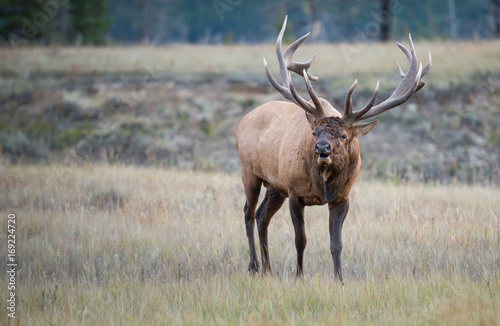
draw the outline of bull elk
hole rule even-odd
[[[353,112],[352,97],[357,81],[347,90],[343,115],[324,99],[317,96],[310,82],[319,79],[308,72],[315,55],[306,62],[297,62],[292,59],[293,54],[307,37],[309,33],[295,41],[283,53],[282,40],[287,21],[286,17],[276,42],[276,50],[282,83],[278,83],[272,76],[265,59],[264,64],[267,76],[272,86],[289,102],[272,101],[255,108],[242,119],[236,133],[239,156],[241,164],[241,174],[246,200],[244,208],[244,217],[250,252],[249,272],[257,272],[259,268],[255,246],[254,233],[255,219],[257,223],[263,272],[270,271],[267,230],[272,217],[280,208],[288,196],[291,219],[294,227],[297,256],[297,275],[301,276],[303,269],[303,255],[307,240],[304,225],[304,206],[329,204],[329,218],[330,249],[333,260],[335,277],[342,282],[341,259],[342,244],[341,229],[349,208],[349,194],[359,172],[361,162],[358,139],[371,131],[379,121],[357,123],[405,103],[410,97],[425,85],[421,78],[430,70],[431,58],[429,51],[429,62],[424,68],[417,62],[415,49],[410,35],[410,50],[397,42],[409,61],[408,72],[403,73],[398,63],[399,74],[402,80],[390,97],[379,104],[374,105],[378,93],[379,83],[367,105]],[[303,77],[311,100],[307,101],[298,94],[293,84],[290,71]],[[263,201],[256,211],[262,183],[267,189]]]

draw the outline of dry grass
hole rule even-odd
[[[500,189],[493,187],[398,185],[359,180],[352,194],[352,207],[344,226],[343,264],[346,283],[342,286],[333,281],[333,268],[329,251],[326,207],[306,208],[306,226],[308,241],[305,256],[305,277],[301,280],[294,279],[295,255],[292,225],[286,208],[276,214],[270,228],[270,251],[274,275],[264,277],[247,275],[248,253],[242,210],[244,200],[239,176],[116,166],[88,166],[80,168],[2,165],[0,169],[0,221],[5,226],[7,211],[16,213],[19,268],[18,306],[21,324],[55,325],[244,324],[381,324],[498,325],[500,321]],[[2,284],[6,284],[6,273],[1,273]],[[6,300],[6,291],[1,291],[0,300]],[[1,242],[6,243],[5,231]]]
[[[277,70],[273,44],[265,45],[239,45],[217,46],[177,45],[158,47],[136,46],[132,47],[32,48],[23,48],[16,50],[6,48],[0,49],[0,71],[26,74],[33,73],[51,73],[56,72],[65,74],[98,73],[120,73],[135,72],[146,73],[153,70],[154,75],[174,74],[178,76],[205,73],[214,73],[244,75],[254,75],[264,78],[262,57],[268,58],[272,70]],[[381,87],[391,87],[399,81],[395,61],[405,64],[406,59],[401,51],[392,42],[387,44],[304,44],[297,54],[297,59],[307,59],[312,53],[319,52],[311,72],[327,79],[333,78],[350,81],[354,77],[359,78],[362,84],[373,88],[377,79],[381,79]],[[497,56],[500,51],[500,41],[462,42],[416,42],[417,51],[422,61],[426,62],[428,49],[433,53],[433,68],[427,80],[435,87],[445,87],[462,83],[474,75],[500,71],[500,61]],[[408,40],[402,40],[403,44],[408,44]]]

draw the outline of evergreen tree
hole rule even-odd
[[[381,0],[380,3],[381,8],[380,13],[379,21],[380,25],[380,41],[385,42],[389,41],[390,39],[392,15],[390,11],[391,0]]]
[[[72,0],[70,3],[70,13],[73,39],[78,43],[89,44],[102,44],[105,42],[106,32],[110,24],[110,20],[107,16],[106,7],[106,0]]]
[[[48,24],[43,21],[46,16],[37,2],[33,0],[26,0],[22,1],[14,0],[0,0],[0,34],[5,41],[19,44],[40,39],[44,35],[43,32]]]
[[[495,38],[500,38],[500,0],[491,0],[493,7],[493,22],[494,28],[493,26],[493,31]]]

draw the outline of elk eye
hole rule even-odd
[[[347,138],[347,134],[345,132],[343,135],[342,133],[341,139],[343,139],[343,140]]]
[[[315,138],[316,136],[316,132],[314,131],[312,131],[312,134]]]

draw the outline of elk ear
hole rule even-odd
[[[363,123],[361,123],[353,125],[354,129],[355,137],[364,136],[367,134],[377,125],[378,121],[379,120],[374,120],[374,121]]]
[[[314,129],[316,126],[316,118],[311,114],[306,111],[305,114],[310,126],[311,126],[311,129]]]

